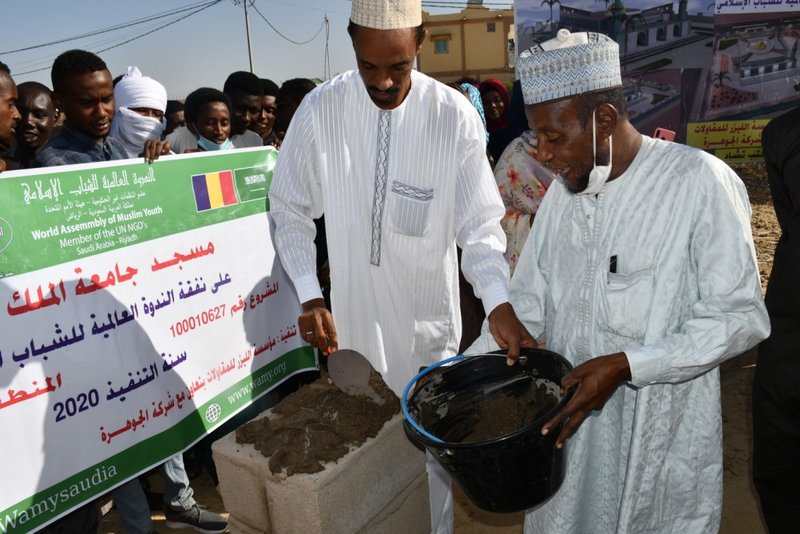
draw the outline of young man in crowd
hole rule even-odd
[[[283,83],[278,91],[276,98],[276,114],[275,123],[273,128],[275,135],[274,147],[280,148],[282,142],[285,136],[292,119],[304,97],[317,87],[312,80],[304,78],[296,78],[288,80]]]
[[[116,109],[111,129],[110,136],[122,143],[128,158],[137,158],[142,154],[148,141],[160,141],[165,125],[164,115],[166,110],[167,94],[165,87],[160,83],[152,78],[143,76],[137,67],[129,66],[127,72],[114,87],[114,97]],[[169,145],[165,143],[162,147],[162,153],[169,154]]]
[[[565,479],[555,496],[525,514],[525,533],[647,532],[652,534],[718,532],[722,508],[722,435],[719,364],[755,345],[770,332],[750,228],[750,209],[744,184],[724,162],[697,149],[640,135],[629,121],[623,95],[618,44],[603,34],[560,31],[557,37],[522,52],[517,62],[529,123],[538,136],[538,159],[559,176],[544,198],[512,279],[510,300],[533,336],[546,336],[547,348],[564,356],[575,368],[562,379],[562,388],[575,390],[568,404],[543,426],[542,434],[561,448],[569,439]],[[478,352],[494,348],[492,337],[484,334],[469,350]]]
[[[125,159],[127,155],[122,144],[109,136],[115,111],[112,78],[104,62],[93,54],[80,50],[69,50],[56,58],[51,75],[53,83],[52,99],[55,105],[64,115],[64,124],[59,135],[50,140],[36,157],[36,165],[42,167]]]
[[[114,90],[111,75],[102,59],[92,53],[81,50],[70,50],[59,55],[54,62],[51,73],[54,101],[65,117],[61,134],[48,143],[36,159],[41,166],[51,166],[127,159],[125,145],[109,135],[115,114]],[[208,534],[223,533],[228,527],[224,518],[201,507],[195,501],[183,463],[182,453],[167,460],[161,470],[166,482],[164,495],[167,526],[174,528],[189,527]],[[138,479],[134,479],[115,489],[112,495],[128,533],[149,534],[154,531],[150,515],[150,509]],[[162,143],[156,142],[156,149],[149,156],[155,159],[162,151]]]
[[[166,126],[163,134],[165,137],[173,132],[177,128],[185,125],[184,108],[184,104],[177,100],[168,100],[167,103],[165,112]]]
[[[277,252],[298,293],[304,311],[297,321],[302,338],[327,354],[342,346],[362,352],[398,396],[419,368],[456,354],[461,334],[456,246],[462,246],[462,269],[485,305],[491,328],[512,359],[519,355],[520,346],[534,346],[535,340],[523,329],[507,299],[508,267],[504,259],[505,238],[499,222],[504,210],[485,152],[485,132],[471,103],[444,85],[412,68],[425,36],[419,0],[384,2],[353,0],[350,33],[358,67],[324,84],[304,97],[286,133],[270,192],[270,205],[276,225],[274,240]],[[432,532],[453,532],[453,510],[450,480],[437,461],[428,456]],[[329,251],[332,315],[325,303],[316,273],[313,219],[325,214]],[[279,120],[285,102],[278,96]]]
[[[196,137],[196,142],[194,148],[187,148],[184,152],[227,150],[237,148],[231,140],[231,102],[227,95],[213,88],[200,88],[189,94],[185,103],[185,112],[187,127]]]
[[[274,124],[276,115],[276,98],[278,91],[278,86],[272,80],[266,79],[260,79],[263,92],[261,107],[261,112],[255,122],[250,125],[250,129],[257,133],[263,140],[265,146],[270,145],[274,145],[275,139]]]
[[[229,75],[224,84],[223,91],[231,100],[231,133],[235,136],[234,143],[237,148],[263,146],[263,139],[252,130],[262,112],[262,106],[263,90],[261,81],[255,74],[244,71],[238,71]]]
[[[16,126],[16,144],[14,150],[7,153],[7,158],[15,168],[26,168],[30,167],[35,157],[50,139],[59,117],[59,112],[52,101],[51,90],[43,84],[36,82],[25,82],[17,86],[18,94],[17,107],[21,115],[21,119]]]
[[[182,153],[200,150],[218,150],[210,143],[211,137],[200,137],[198,132],[212,123],[206,123],[206,118],[211,118],[208,114],[204,114],[203,124],[197,123],[202,108],[206,108],[209,113],[213,111],[215,128],[223,123],[227,123],[227,132],[224,138],[221,137],[221,130],[206,130],[215,139],[214,143],[226,149],[263,146],[263,141],[257,133],[247,129],[254,122],[261,111],[261,84],[259,79],[250,73],[233,73],[226,82],[227,91],[220,93],[217,89],[203,88],[196,90],[195,101],[198,97],[203,100],[203,105],[195,107],[191,118],[188,109],[189,97],[187,97],[184,111],[187,125],[178,128],[166,138],[175,153]],[[239,107],[238,115],[231,94],[235,95]],[[216,102],[215,106],[205,106]],[[239,89],[242,85],[248,89]],[[255,90],[255,94],[248,93]]]
[[[10,73],[10,69],[4,63],[0,62],[0,155],[4,154],[11,146],[17,124],[21,117],[16,105],[18,98],[17,87]],[[4,157],[0,156],[0,172],[5,171],[8,165]]]

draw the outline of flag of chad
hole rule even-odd
[[[203,211],[236,204],[237,200],[233,184],[232,172],[228,171],[224,171],[202,174],[192,176],[192,180],[197,211]]]

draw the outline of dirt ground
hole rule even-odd
[[[752,381],[756,357],[754,349],[721,365],[724,462],[724,481],[723,514],[720,534],[767,534],[752,483],[752,414],[751,409]],[[733,166],[747,187],[753,209],[752,228],[764,289],[771,269],[774,248],[780,234],[772,205],[764,167],[760,162]],[[522,532],[522,514],[494,514],[477,509],[456,489],[455,530],[456,534],[509,534]],[[197,501],[213,511],[224,513],[221,499],[208,475],[204,471],[191,481]],[[122,533],[117,512],[112,510],[102,519],[100,532],[106,534]],[[157,531],[190,534],[194,530],[170,530],[165,527],[163,514],[154,511],[153,518]],[[155,473],[148,478],[155,492],[163,485],[159,475]]]

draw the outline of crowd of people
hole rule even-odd
[[[132,66],[116,80],[100,57],[82,50],[65,51],[53,61],[52,89],[32,81],[16,85],[7,66],[0,64],[0,170],[139,158],[151,162],[164,155],[271,145],[280,150],[268,199],[275,223],[274,246],[303,306],[298,327],[303,339],[326,355],[344,346],[362,352],[398,396],[420,368],[462,351],[477,353],[502,348],[513,366],[523,348],[543,345],[565,356],[574,366],[561,385],[575,390],[571,400],[543,428],[544,437],[570,447],[565,483],[554,497],[525,515],[525,533],[717,531],[721,515],[722,446],[718,364],[765,339],[771,328],[763,299],[749,222],[750,210],[743,184],[727,164],[699,150],[641,135],[629,121],[622,86],[618,44],[601,34],[566,31],[523,52],[517,60],[518,81],[510,88],[498,80],[461,80],[446,86],[412,68],[425,36],[419,0],[353,0],[349,31],[358,67],[319,86],[304,78],[278,84],[245,71],[231,73],[220,90],[202,86],[181,102],[167,99],[167,88]],[[206,533],[224,532],[228,522],[195,502],[181,453],[163,463],[167,527],[189,526]],[[450,475],[428,454],[432,533],[453,532],[453,503]],[[148,534],[154,530],[143,490],[136,479],[113,491],[127,532]],[[779,524],[797,526],[797,502],[789,500],[766,453],[774,440],[757,440],[759,489],[768,488],[795,518]],[[97,518],[87,509],[49,527],[52,532],[93,532]],[[787,321],[787,335],[769,345],[781,363],[795,350],[796,322]]]

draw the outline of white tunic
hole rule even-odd
[[[410,92],[400,106],[388,112],[374,106],[357,71],[351,71],[334,78],[305,97],[292,121],[281,149],[270,191],[270,210],[276,223],[275,244],[281,261],[294,283],[301,302],[321,296],[315,273],[314,220],[324,213],[331,272],[331,305],[341,348],[352,348],[364,354],[398,395],[421,367],[455,354],[461,337],[456,242],[462,249],[462,267],[488,312],[507,299],[508,268],[503,258],[505,236],[498,222],[505,212],[485,153],[485,135],[478,114],[464,96],[414,70]]]
[[[606,185],[597,197],[571,195],[560,181],[554,182],[543,201],[511,283],[511,301],[519,317],[534,336],[546,335],[548,348],[563,355],[576,366],[592,357],[625,351],[631,367],[632,383],[618,388],[602,410],[592,414],[565,444],[568,459],[566,479],[556,496],[526,514],[525,533],[707,533],[719,531],[722,496],[722,437],[718,364],[742,352],[768,336],[769,324],[762,297],[750,225],[750,207],[744,186],[732,170],[715,157],[685,146],[644,137],[642,147],[626,173]],[[469,351],[492,349],[491,336],[484,334]],[[611,257],[616,256],[616,273],[609,272]]]

